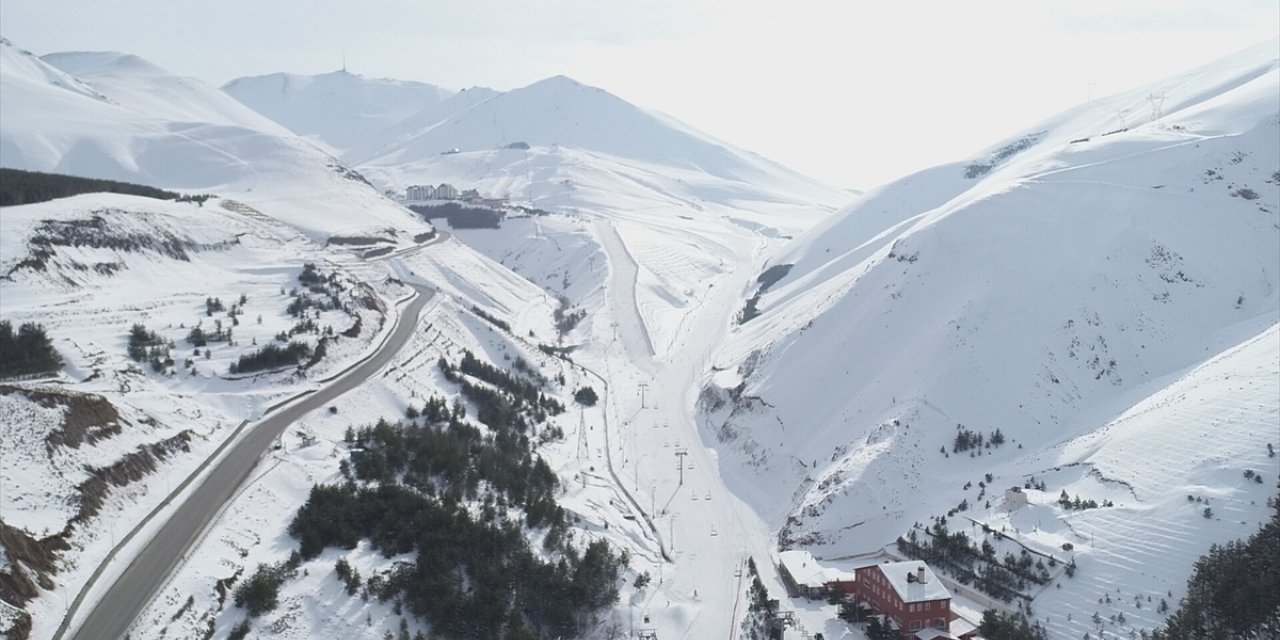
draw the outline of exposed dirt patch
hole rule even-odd
[[[122,487],[141,479],[156,470],[159,463],[177,451],[188,451],[192,433],[187,429],[170,438],[139,447],[139,449],[123,456],[112,465],[90,469],[91,477],[80,484],[77,488],[81,495],[80,506],[76,516],[71,519],[70,524],[86,522],[100,511],[101,507],[110,491],[110,485]]]
[[[0,600],[15,607],[21,608],[25,602],[35,597],[39,588],[51,589],[54,585],[49,577],[56,572],[56,562],[58,553],[68,548],[64,532],[38,540],[0,520],[0,545],[5,551],[9,565],[6,571],[0,571]]]
[[[57,572],[60,553],[71,548],[69,541],[76,527],[84,525],[100,512],[112,488],[126,486],[156,471],[159,463],[178,451],[189,451],[192,431],[186,430],[164,440],[140,446],[109,465],[101,467],[85,467],[90,477],[75,487],[80,497],[77,512],[57,534],[37,539],[20,529],[0,521],[0,548],[8,559],[4,570],[0,570],[0,600],[20,609],[43,589],[48,590],[55,587],[52,577]],[[0,384],[0,395],[19,394],[45,407],[64,409],[63,424],[46,435],[46,448],[50,452],[61,446],[76,448],[121,433],[122,425],[129,424],[106,398],[97,395],[21,388]],[[146,424],[155,424],[153,420],[143,419]]]
[[[344,245],[365,246],[383,243],[391,243],[394,241],[386,238],[370,236],[332,236],[327,240],[327,245]]]
[[[84,443],[92,444],[97,441],[118,435],[121,431],[123,420],[114,406],[101,395],[37,390],[0,384],[0,395],[18,394],[47,408],[63,407],[65,412],[62,426],[46,435],[46,448],[50,450],[62,446],[78,448]]]

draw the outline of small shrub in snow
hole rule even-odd
[[[575,401],[584,406],[594,406],[598,401],[598,396],[592,387],[588,386],[579,389],[575,392],[574,397]]]
[[[245,608],[252,618],[272,610],[277,606],[279,588],[289,575],[285,566],[278,565],[260,564],[254,574],[247,580],[236,588],[234,597],[236,605]]]

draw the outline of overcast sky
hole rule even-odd
[[[478,85],[508,90],[559,73],[606,89],[642,107],[659,110],[722,139],[767,156],[837,186],[866,188],[928,165],[965,157],[1062,109],[1088,99],[1145,84],[1280,35],[1280,4],[1273,0],[1065,0],[1026,0],[907,2],[704,0],[581,0],[353,1],[224,0],[208,3],[162,0],[4,0],[0,5],[0,35],[38,54],[68,50],[115,50],[136,54],[170,70],[220,85],[235,77],[276,72],[319,73],[339,69],[345,51],[349,70],[368,76],[424,81],[455,89]]]

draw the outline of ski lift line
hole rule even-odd
[[[612,450],[609,444],[610,433],[608,415],[610,391],[610,384],[603,376],[589,368],[575,362],[569,361],[570,366],[575,367],[599,380],[604,390],[603,399],[604,407],[602,412],[605,418],[603,430],[606,442],[606,454],[605,458],[607,470],[612,478],[616,489],[622,493],[649,527],[658,543],[662,558],[667,562],[672,562],[673,560],[662,537],[650,514],[644,511],[640,504],[626,487],[617,475],[613,465],[612,456]],[[615,420],[617,417],[617,411],[615,406]]]

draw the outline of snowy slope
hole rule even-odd
[[[363,160],[375,158],[402,146],[418,135],[441,124],[483,102],[500,94],[500,92],[484,87],[473,87],[458,92],[407,116],[403,119],[356,141],[342,153],[342,157],[345,161],[354,165]]]
[[[5,113],[0,125],[0,164],[8,167],[138,182],[158,187],[229,195],[267,214],[297,227],[318,243],[334,235],[383,237],[390,241],[407,243],[428,227],[377,192],[332,157],[200,81],[173,75],[133,56],[111,53],[72,53],[47,56],[65,71],[6,42],[0,45],[0,108]]]
[[[718,450],[725,479],[780,532],[781,544],[805,546],[828,556],[875,552],[916,524],[944,515],[979,489],[960,489],[992,471],[996,490],[1048,473],[1048,506],[1020,528],[1088,525],[1096,545],[1073,538],[1081,557],[1127,556],[1128,569],[1119,578],[1083,564],[1073,586],[1043,594],[1058,613],[1077,610],[1063,637],[1078,637],[1089,628],[1081,613],[1092,590],[1119,579],[1128,596],[1161,565],[1159,591],[1178,590],[1192,561],[1213,542],[1233,538],[1255,526],[1268,488],[1254,494],[1234,490],[1247,466],[1273,479],[1280,467],[1258,451],[1277,431],[1277,396],[1266,384],[1280,373],[1269,351],[1280,310],[1280,75],[1275,41],[1163,82],[1072,109],[967,161],[930,169],[875,190],[795,241],[769,262],[795,266],[760,299],[761,316],[737,328],[715,360],[701,403],[704,439]],[[1161,427],[1172,413],[1140,426],[1125,418],[1141,404],[1167,402],[1176,382],[1196,370],[1217,381],[1230,375],[1233,362],[1248,376],[1243,385],[1207,383],[1179,410],[1218,418],[1217,407],[1250,406],[1239,418]],[[1142,544],[1134,522],[1184,519],[1187,494],[1200,492],[1227,500],[1237,525],[1196,523],[1185,543],[1122,551],[1117,546]],[[1070,516],[1054,505],[1059,489],[1087,481],[1052,471],[1066,464],[1087,465],[1131,485],[1135,494],[1115,507]],[[952,451],[960,428],[988,434],[999,428],[1009,441],[970,453]],[[1146,447],[1102,441],[1128,431]],[[1217,431],[1214,448],[1188,436]],[[1174,478],[1155,474],[1150,465],[1174,465]],[[1070,453],[1038,453],[1074,440]],[[1128,425],[1102,437],[1111,422]],[[1060,539],[1039,542],[1049,552]]]
[[[0,317],[15,324],[34,321],[44,325],[65,366],[50,379],[7,383],[59,393],[100,395],[119,413],[120,432],[113,434],[98,422],[89,422],[89,433],[107,433],[78,446],[50,446],[45,439],[60,426],[63,411],[9,393],[0,398],[0,454],[4,459],[3,521],[36,538],[63,531],[78,510],[81,485],[104,468],[126,464],[133,475],[122,481],[113,477],[99,514],[71,525],[55,565],[59,571],[26,607],[35,620],[34,637],[50,637],[65,608],[113,545],[245,420],[257,418],[271,404],[318,384],[315,379],[342,369],[377,344],[390,325],[383,322],[391,300],[404,292],[379,289],[389,272],[382,266],[354,263],[349,253],[321,248],[293,228],[232,201],[213,198],[201,206],[115,194],[88,194],[36,204],[4,208],[0,227]],[[235,377],[227,372],[236,359],[276,340],[279,333],[314,346],[321,336],[287,311],[303,263],[312,262],[344,284],[345,308],[308,312],[308,320],[349,334],[328,343],[325,357],[303,376],[287,369]],[[136,322],[171,343],[171,364],[158,371],[147,361],[135,362],[126,355],[127,335]],[[196,325],[210,331],[221,325],[233,331],[232,342],[213,342],[198,350],[186,338]],[[169,453],[152,468],[126,458],[155,445],[169,446]],[[208,309],[207,299],[218,298],[226,308],[215,312]],[[232,318],[228,309],[238,306],[242,313]],[[359,284],[355,272],[373,284]]]
[[[256,112],[311,140],[335,155],[339,155],[370,137],[424,109],[432,107],[448,99],[453,93],[429,84],[385,79],[367,78],[344,70],[325,74],[305,75],[282,73],[234,79],[222,87],[223,91]]]
[[[204,123],[240,127],[287,136],[287,130],[274,122],[251,111],[242,108],[215,88],[197,79],[176,75],[137,56],[116,52],[61,52],[42,56],[41,60],[58,69],[90,84],[105,95],[109,101],[138,110],[152,117],[179,122]]]

